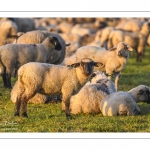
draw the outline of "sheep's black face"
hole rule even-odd
[[[93,67],[94,69],[93,65],[93,61],[91,62],[81,62],[81,65],[83,73],[87,76],[89,76],[93,71]]]
[[[150,103],[150,92],[147,88],[146,93],[148,97],[147,103]]]
[[[60,49],[61,51],[62,47],[60,43],[56,37],[52,37],[50,41],[55,47],[55,49],[59,51]]]
[[[127,58],[129,54],[128,51],[128,50],[123,49],[125,50],[120,50],[118,53],[118,55],[120,58],[123,57]]]

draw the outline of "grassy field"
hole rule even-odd
[[[142,133],[150,131],[150,104],[140,103],[138,104],[141,110],[141,115],[137,116],[125,116],[107,117],[103,117],[102,114],[84,114],[72,115],[73,118],[69,120],[66,120],[65,113],[61,111],[61,103],[53,104],[28,104],[28,118],[18,117],[13,117],[14,111],[14,104],[10,100],[10,89],[3,88],[1,77],[0,78],[0,92],[3,96],[0,96],[0,132],[22,132],[20,133],[29,132],[83,132],[113,132],[142,132]],[[140,84],[144,84],[150,87],[150,62],[149,51],[147,50],[144,58],[142,63],[137,63],[135,59],[132,54],[127,63],[127,65],[122,72],[121,77],[119,81],[119,90],[127,91],[136,86]],[[13,78],[12,77],[13,85],[17,79]]]

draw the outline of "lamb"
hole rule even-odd
[[[56,37],[60,43],[62,48],[61,49],[60,51],[54,51],[53,50],[52,55],[56,57],[52,57],[50,58],[52,63],[55,64],[59,64],[64,60],[66,51],[66,46],[68,46],[65,42],[63,38],[58,34],[42,30],[32,30],[34,31],[30,31],[25,33],[18,38],[17,34],[16,37],[18,39],[13,42],[16,42],[17,41],[17,44],[36,44],[41,43],[45,40],[44,39],[50,36]]]
[[[130,32],[118,30],[115,30],[110,33],[108,41],[108,48],[110,48],[117,44],[118,42],[123,41],[129,45],[134,49],[135,49],[135,51],[137,55],[136,60],[141,62],[142,61],[142,57],[144,53],[144,51],[147,41],[150,30],[150,23],[146,22],[145,22],[141,28],[142,29],[138,32]]]
[[[127,61],[129,57],[129,51],[131,51],[133,50],[130,46],[123,42],[119,42],[118,44],[109,50],[105,50],[104,48],[92,46],[85,46],[81,47],[71,56],[67,58],[65,58],[62,64],[63,65],[68,65],[72,63],[74,63],[80,60],[85,57],[88,57],[94,60],[95,61],[101,62],[104,66],[101,66],[97,68],[94,69],[97,70],[101,71],[106,72],[106,73],[109,77],[109,79],[113,79],[111,78],[114,77],[116,89],[118,88],[118,82],[121,71],[123,70],[126,65]]]
[[[58,50],[58,52],[61,48],[61,46],[57,38],[55,37],[48,37],[40,44],[18,44],[8,44],[0,47],[0,69],[2,73],[2,77],[4,85],[4,87],[9,88],[11,88],[11,74],[15,68],[17,71],[19,67],[26,63],[31,62],[44,62],[51,63],[51,57],[54,57],[51,52],[55,50]]]
[[[90,81],[87,82],[76,95],[71,96],[70,103],[70,113],[74,114],[83,113],[100,113],[100,103],[103,98],[111,93],[116,92],[116,89],[114,83],[110,80],[107,77],[104,73],[99,71],[94,71],[90,78]]]
[[[137,103],[141,102],[145,102],[150,103],[150,90],[148,86],[144,85],[140,85],[126,92],[123,91],[119,91],[111,94],[107,96],[102,100],[100,105],[100,109],[104,117],[105,116],[109,116],[126,115],[128,116],[140,114],[141,112],[139,107],[138,107]]]
[[[37,93],[48,95],[62,94],[62,100],[65,104],[65,111],[66,117],[70,117],[69,106],[69,100],[72,94],[76,94],[80,89],[86,82],[91,74],[92,74],[94,66],[98,66],[103,64],[98,62],[94,62],[92,59],[88,58],[84,58],[79,62],[72,64],[68,67],[66,66],[50,64],[45,63],[33,62],[28,63],[20,67],[18,71],[18,86],[19,88],[17,94],[17,98],[15,106],[15,111],[14,115],[19,117],[20,107],[21,107],[22,111],[21,109],[22,116],[27,117],[27,102]]]

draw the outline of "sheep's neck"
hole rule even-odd
[[[137,104],[138,102],[138,100],[136,90],[135,92],[133,88],[132,90],[128,91],[133,99],[134,99]]]
[[[77,78],[80,84],[80,85],[84,85],[86,82],[88,78],[88,76],[85,76],[82,72],[80,68],[77,68],[75,69],[76,71]]]

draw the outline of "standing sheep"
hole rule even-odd
[[[116,92],[116,89],[114,83],[110,80],[107,77],[103,72],[97,71],[91,75],[91,77],[90,81],[88,81],[76,95],[71,96],[70,103],[70,113],[74,114],[83,113],[97,113],[101,112],[100,109],[100,103],[103,98],[111,93]]]
[[[137,104],[139,102],[145,102],[150,103],[150,90],[148,86],[144,85],[140,85],[136,87],[127,92],[120,91],[118,92],[113,93],[107,96],[101,101],[100,108],[103,115],[104,116],[110,116],[125,115],[129,115],[127,116],[133,115],[140,114],[140,110]]]
[[[138,32],[130,32],[118,30],[115,30],[110,33],[108,41],[108,48],[110,48],[117,44],[119,42],[123,41],[129,45],[134,49],[135,49],[135,51],[137,55],[137,56],[136,60],[141,62],[142,61],[142,57],[144,53],[145,47],[147,42],[148,36],[150,32],[150,23],[146,22],[142,25],[142,26],[140,31]]]
[[[51,95],[62,94],[62,100],[65,104],[65,110],[66,116],[67,118],[70,114],[69,109],[69,100],[72,94],[74,94],[79,91],[81,87],[85,84],[90,75],[92,74],[94,66],[98,66],[103,64],[96,62],[95,62],[91,59],[87,58],[83,58],[80,62],[73,64],[70,65],[70,67],[59,65],[48,64],[44,63],[32,62],[26,64],[19,68],[18,73],[18,84],[19,90],[18,88],[17,98],[15,106],[15,111],[14,115],[19,117],[20,107],[21,107],[22,111],[21,109],[22,116],[27,117],[27,103],[36,93],[40,93],[46,95]]]
[[[11,88],[11,74],[15,68],[17,70],[19,67],[26,63],[31,62],[44,62],[51,63],[51,57],[56,57],[52,55],[51,52],[55,49],[59,51],[61,48],[61,46],[57,38],[55,37],[48,37],[40,44],[32,45],[34,44],[8,44],[0,47],[0,67],[2,75],[3,83],[4,83],[4,87]]]
[[[116,89],[118,88],[118,84],[119,76],[121,72],[124,68],[126,65],[129,55],[129,51],[131,51],[133,50],[130,46],[123,42],[119,42],[118,44],[109,50],[105,50],[104,48],[92,46],[84,46],[78,49],[71,57],[65,58],[63,63],[61,64],[68,65],[74,63],[80,60],[85,57],[88,57],[94,60],[95,61],[100,62],[105,65],[103,66],[99,66],[98,68],[94,68],[97,70],[107,72],[105,73],[110,76],[109,77],[110,80],[113,75],[115,79],[115,83]]]
[[[52,57],[51,59],[51,62],[54,64],[59,64],[64,60],[66,52],[66,46],[69,46],[67,45],[66,45],[64,39],[58,34],[42,30],[37,30],[33,31],[30,31],[25,33],[19,37],[16,35],[17,40],[16,40],[13,42],[17,41],[17,44],[35,44],[42,43],[45,39],[46,38],[50,36],[56,37],[60,43],[62,48],[61,49],[60,51],[54,51],[53,50],[52,55],[56,57]]]

